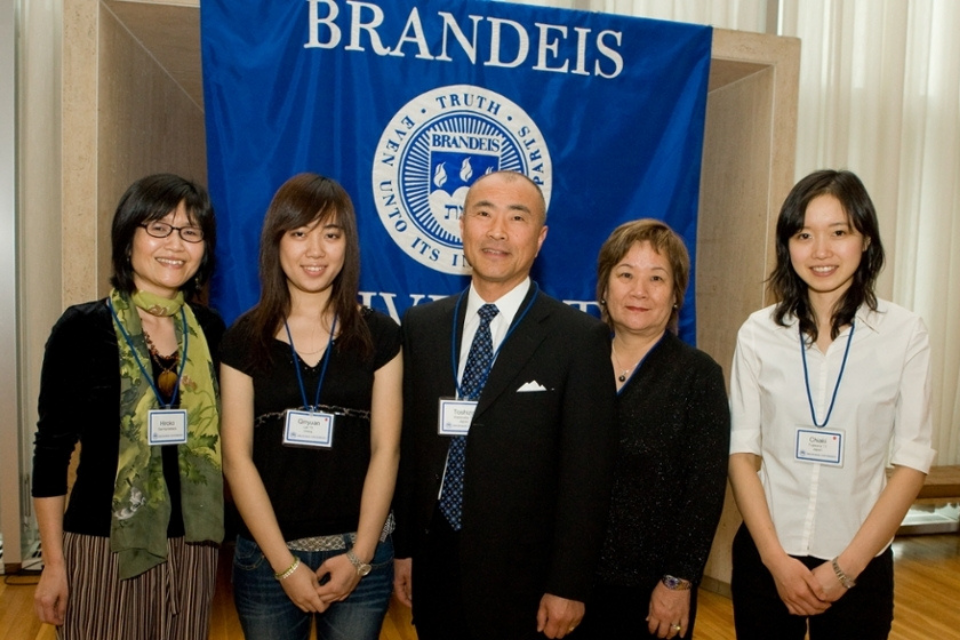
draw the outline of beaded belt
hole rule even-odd
[[[345,538],[350,540],[351,544],[355,542],[356,538],[356,532],[333,535],[308,537],[286,542],[289,550],[308,552],[329,551],[346,550]],[[380,538],[380,542],[384,542],[387,538],[395,529],[395,521],[392,511],[388,516],[384,525]]]

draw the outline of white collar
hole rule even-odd
[[[527,277],[514,288],[493,302],[498,308],[498,318],[506,321],[507,326],[512,322],[528,292],[532,281]],[[481,306],[488,303],[480,295],[471,282],[465,314],[465,318],[469,321],[476,316]]]

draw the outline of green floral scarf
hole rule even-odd
[[[119,555],[120,579],[134,577],[167,560],[167,528],[171,512],[170,497],[164,480],[160,447],[148,445],[148,411],[161,407],[134,354],[152,378],[152,367],[136,305],[156,314],[158,306],[165,310],[161,315],[173,315],[177,339],[185,363],[179,387],[180,406],[188,415],[188,443],[178,445],[182,508],[186,542],[221,542],[223,538],[223,487],[219,425],[219,396],[213,362],[207,342],[195,316],[181,294],[173,301],[140,292],[131,296],[113,289],[109,298],[114,315],[114,326],[118,340],[121,387],[120,398],[120,438],[118,468],[112,505],[111,549]],[[182,353],[185,329],[188,333],[188,352]],[[185,328],[178,319],[182,307],[186,321]]]

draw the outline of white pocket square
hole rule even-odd
[[[546,391],[546,388],[537,382],[535,381],[530,381],[525,383],[520,387],[518,388],[517,392],[525,392],[542,391]]]

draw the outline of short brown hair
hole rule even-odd
[[[599,252],[597,266],[597,300],[600,306],[603,321],[612,326],[605,300],[611,272],[635,244],[648,243],[659,254],[666,257],[672,273],[675,304],[667,327],[675,334],[678,328],[679,312],[682,307],[689,276],[690,265],[688,252],[681,238],[664,222],[653,219],[640,219],[625,223],[616,228],[604,243]]]

